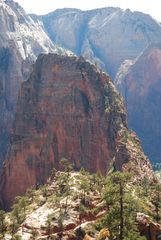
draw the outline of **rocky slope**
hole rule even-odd
[[[46,190],[46,195],[43,188],[41,188],[37,191],[33,190],[27,195],[29,198],[25,200],[28,202],[28,206],[26,206],[26,215],[24,220],[15,233],[15,235],[21,236],[22,240],[37,239],[63,239],[69,240],[84,239],[76,235],[77,229],[81,228],[82,230],[86,231],[90,229],[94,231],[93,235],[98,236],[100,231],[94,230],[93,225],[95,221],[101,219],[105,214],[106,207],[102,204],[100,204],[101,196],[95,184],[95,191],[89,191],[86,197],[90,203],[87,207],[81,203],[81,199],[83,195],[83,189],[81,189],[81,180],[88,181],[88,177],[80,173],[72,172],[68,178],[68,182],[70,187],[70,192],[68,196],[67,204],[67,208],[65,211],[66,202],[66,198],[63,193],[59,197],[59,189],[60,183],[63,179],[64,173],[60,172],[57,172],[56,176],[49,179],[45,186]],[[7,234],[3,239],[7,240],[11,239],[11,235]],[[101,209],[96,215],[93,210],[97,208],[97,207]],[[9,219],[12,215],[12,213],[7,215]],[[93,237],[88,240],[94,239]]]
[[[91,175],[83,170],[79,172],[72,171],[68,172],[53,172],[45,185],[37,189],[30,189],[25,196],[17,198],[11,212],[6,214],[4,222],[4,233],[0,228],[0,232],[3,233],[3,240],[17,239],[28,240],[53,239],[57,240],[61,239],[66,240],[107,240],[112,234],[113,229],[109,224],[105,223],[106,216],[109,214],[109,207],[105,201],[104,196],[107,183],[103,176],[96,174]],[[133,212],[134,216],[134,223],[139,226],[140,233],[147,238],[139,238],[139,240],[158,240],[157,236],[161,234],[161,225],[155,222],[152,217],[147,215],[147,210],[151,213],[154,206],[149,202],[149,198],[137,193],[138,184],[134,185],[129,182],[129,186],[126,190],[127,197],[132,197],[131,201],[134,203],[134,198],[140,204],[142,212]],[[139,234],[138,237],[133,238],[138,240]],[[109,239],[114,239],[110,237]]]
[[[104,8],[88,11],[81,11],[77,9],[61,9],[43,16],[32,16],[34,20],[42,23],[45,30],[51,39],[51,40],[72,51],[78,55],[82,55],[86,58],[101,65],[112,77],[114,79],[120,65],[124,60],[136,58],[149,44],[159,42],[161,38],[161,25],[148,15],[138,12],[132,12],[128,9],[125,11],[119,8]]]
[[[128,63],[121,66],[120,72],[118,74],[116,78],[116,84],[120,90],[123,95],[125,99],[128,112],[129,124],[130,128],[133,128],[138,134],[142,142],[144,149],[146,153],[154,163],[156,162],[160,163],[161,153],[161,111],[160,107],[161,95],[161,48],[161,43],[150,45],[130,66]]]
[[[57,51],[59,50],[53,42],[51,41],[42,28],[40,24],[34,22],[17,3],[11,0],[1,0],[0,3],[0,69],[0,110],[1,108],[0,117],[0,166],[5,155],[7,148],[9,134],[11,125],[14,118],[15,108],[17,100],[20,83],[28,78],[28,73],[32,63],[40,53],[44,52],[44,53]]]
[[[73,164],[75,169],[79,170],[82,166],[91,172],[101,171],[105,175],[109,169],[113,168],[117,170],[124,169],[128,171],[134,172],[137,179],[143,178],[146,174],[150,180],[154,177],[148,160],[143,153],[139,141],[136,136],[127,130],[126,113],[122,98],[116,90],[109,77],[81,57],[80,58],[50,54],[48,55],[40,55],[34,66],[33,71],[30,77],[22,86],[19,96],[15,121],[11,137],[11,145],[4,165],[0,183],[1,197],[6,206],[9,206],[17,195],[24,194],[27,188],[35,185],[44,183],[53,167],[60,169],[60,160],[64,157],[68,159]]]

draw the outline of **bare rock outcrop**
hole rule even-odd
[[[139,167],[140,171],[136,173],[142,178],[142,172],[152,179],[153,173],[148,160],[144,155],[140,147],[139,143],[135,144],[135,139],[129,131],[127,127],[126,116],[123,100],[108,76],[104,73],[99,71],[95,66],[85,61],[82,57],[78,58],[53,54],[47,55],[40,55],[34,66],[33,71],[29,79],[23,83],[19,96],[16,115],[11,137],[11,145],[2,172],[0,189],[3,200],[8,207],[13,202],[16,195],[24,194],[27,188],[44,183],[53,167],[60,170],[60,160],[64,157],[68,159],[74,166],[75,170],[79,170],[82,166],[91,172],[101,171],[105,175],[113,165],[118,171],[128,166],[129,162],[134,162],[131,168],[132,172]],[[149,171],[145,171],[145,167],[140,168],[141,164],[145,165]],[[129,140],[134,141],[135,148],[131,144]],[[129,145],[130,151],[125,150]],[[120,148],[123,141],[124,145]]]

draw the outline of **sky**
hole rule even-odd
[[[161,21],[161,13],[160,8],[161,0],[14,0],[16,1],[29,13],[41,14],[45,14],[54,11],[55,9],[68,7],[69,8],[78,8],[83,10],[87,10],[96,8],[107,7],[111,6],[118,7],[125,9],[129,8],[133,11],[139,11],[150,14],[151,16],[159,21]]]

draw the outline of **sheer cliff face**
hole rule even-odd
[[[52,51],[54,49],[54,45],[48,37],[44,31],[39,23],[34,23],[34,22],[17,3],[12,0],[8,0],[4,1],[0,1],[0,27],[1,31],[0,38],[0,47],[11,48],[16,48],[17,50],[20,54],[23,59],[29,58],[30,59],[35,60],[36,57],[39,53],[44,52]]]
[[[127,130],[126,115],[122,99],[107,75],[96,70],[94,66],[87,62],[83,58],[67,57],[49,54],[51,55],[40,55],[34,66],[33,71],[28,81],[23,84],[19,96],[16,117],[11,138],[11,147],[4,165],[3,172],[1,176],[1,196],[8,207],[13,201],[15,196],[23,194],[27,188],[44,182],[48,176],[53,167],[60,169],[60,160],[64,157],[70,160],[73,164],[75,169],[79,169],[83,166],[91,172],[101,171],[104,175],[112,166],[119,170],[123,168],[132,171],[138,169],[137,173],[139,176],[147,174],[151,177],[152,171],[149,163],[142,151],[136,138]],[[141,165],[146,165],[147,167],[142,169]]]
[[[146,49],[138,59],[130,66],[129,66],[127,71],[124,71],[123,66],[116,79],[116,83],[125,98],[126,103],[128,112],[129,124],[138,134],[142,141],[143,146],[145,151],[153,162],[160,162],[161,150],[161,110],[160,106],[161,98],[161,44],[155,44]]]
[[[150,16],[139,12],[131,12],[129,9],[124,11],[118,8],[106,8],[89,11],[82,11],[74,9],[65,9],[59,10],[39,18],[42,22],[46,31],[51,39],[71,50],[77,54],[81,54],[86,58],[97,63],[110,74],[115,81],[126,100],[128,115],[128,120],[130,128],[137,132],[142,141],[143,145],[145,151],[153,162],[160,162],[161,154],[161,125],[160,102],[161,97],[160,88],[160,47],[152,47],[157,43],[161,43],[161,25]],[[148,47],[148,52],[144,50]]]
[[[119,8],[105,8],[88,11],[82,11],[75,9],[62,9],[38,18],[42,23],[50,38],[55,42],[79,55],[82,55],[86,58],[98,63],[102,67],[114,78],[122,62],[127,59],[134,59],[151,43],[159,42],[161,38],[161,29],[160,24],[156,22],[153,18],[148,15],[138,12],[132,12],[128,9],[125,11]]]
[[[26,80],[29,74],[31,64],[35,60],[37,55],[42,52],[55,51],[56,47],[47,36],[44,31],[39,24],[34,23],[33,21],[24,11],[18,4],[11,0],[5,1],[0,1],[0,110],[1,108],[0,115],[0,167],[5,156],[7,149],[8,141],[10,130],[14,116],[18,93],[19,88],[22,81]]]
[[[11,125],[13,121],[15,108],[17,99],[18,91],[20,85],[22,81],[25,77],[25,69],[29,65],[23,63],[23,61],[20,55],[17,51],[16,48],[0,48],[0,102],[0,107],[1,111],[0,112],[0,165],[3,163],[1,162],[5,157],[6,152],[8,144],[9,137],[9,133],[11,128]],[[24,65],[24,70],[23,69],[23,65]],[[23,74],[23,70],[24,71],[24,75]]]

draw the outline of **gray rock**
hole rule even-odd
[[[56,10],[55,12],[42,16],[32,16],[34,20],[36,19],[42,23],[51,40],[64,47],[72,51],[79,56],[81,54],[102,67],[114,78],[122,62],[128,59],[134,59],[151,43],[159,42],[161,38],[161,25],[148,15],[138,12],[132,12],[128,9],[125,11],[119,8],[104,8],[88,11],[82,11],[75,9],[68,9]]]

